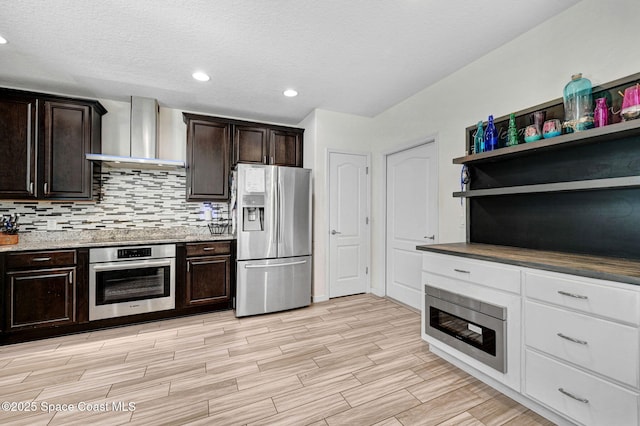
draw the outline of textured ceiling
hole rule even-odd
[[[0,85],[95,98],[126,100],[132,95],[157,98],[162,106],[208,113],[295,124],[316,108],[368,116],[374,116],[575,4],[578,0],[164,0],[0,0],[0,34],[10,42],[0,46]],[[213,77],[206,83],[195,82],[190,75],[197,70],[205,71]],[[298,98],[285,98],[281,92],[290,87],[299,91]]]

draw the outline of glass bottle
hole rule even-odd
[[[474,139],[474,153],[479,153],[484,152],[485,149],[484,144],[484,135],[483,122],[479,121],[477,125],[477,128]]]
[[[596,104],[594,112],[594,123],[595,127],[602,127],[608,125],[608,107],[606,103],[606,98],[603,97],[596,99]]]
[[[572,80],[564,87],[563,95],[565,118],[563,125],[566,129],[567,134],[576,131],[581,131],[593,128],[592,87],[590,80],[583,78],[581,73],[572,76]]]
[[[491,151],[498,148],[498,135],[494,123],[494,119],[492,114],[488,118],[488,123],[486,131],[484,137],[484,145],[485,151]]]
[[[516,126],[515,121],[515,115],[516,114],[512,113],[510,114],[509,123],[507,137],[507,141],[506,145],[509,146],[514,146],[518,144],[518,135]]]

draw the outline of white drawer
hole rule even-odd
[[[595,280],[591,282],[581,280],[569,275],[525,271],[524,279],[526,296],[558,305],[632,324],[640,324],[640,292],[618,288],[613,285],[607,285],[605,281]]]
[[[525,394],[570,418],[582,424],[599,426],[606,425],[627,426],[638,425],[638,409],[639,401],[638,394],[627,390],[529,350],[527,349],[525,363],[525,377],[524,390]],[[562,392],[563,391],[588,402],[580,401]]]
[[[431,273],[471,282],[494,288],[519,294],[521,293],[520,282],[520,269],[497,263],[464,258],[452,255],[445,255],[437,253],[423,253],[423,270]]]
[[[638,329],[636,328],[533,302],[528,300],[525,304],[525,341],[526,345],[632,386],[638,387],[638,350],[639,346]]]

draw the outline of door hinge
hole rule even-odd
[[[365,272],[368,276],[369,269],[367,266],[365,269]]]
[[[367,216],[365,221],[366,223],[367,226],[369,223],[369,219]]]
[[[369,167],[367,166],[365,168],[367,176],[369,173]]]

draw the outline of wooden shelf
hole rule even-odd
[[[598,179],[577,181],[540,184],[496,188],[494,188],[454,192],[452,196],[468,198],[492,196],[541,193],[548,192],[560,192],[575,191],[598,190],[622,188],[640,187],[640,176]]]
[[[459,157],[453,159],[453,164],[472,164],[476,163],[496,161],[514,157],[529,155],[538,152],[559,149],[579,144],[603,142],[609,141],[631,136],[640,135],[640,119],[617,123],[607,126],[584,131],[561,135],[550,139],[544,139],[534,142],[520,144],[516,146],[501,148],[491,151]]]

